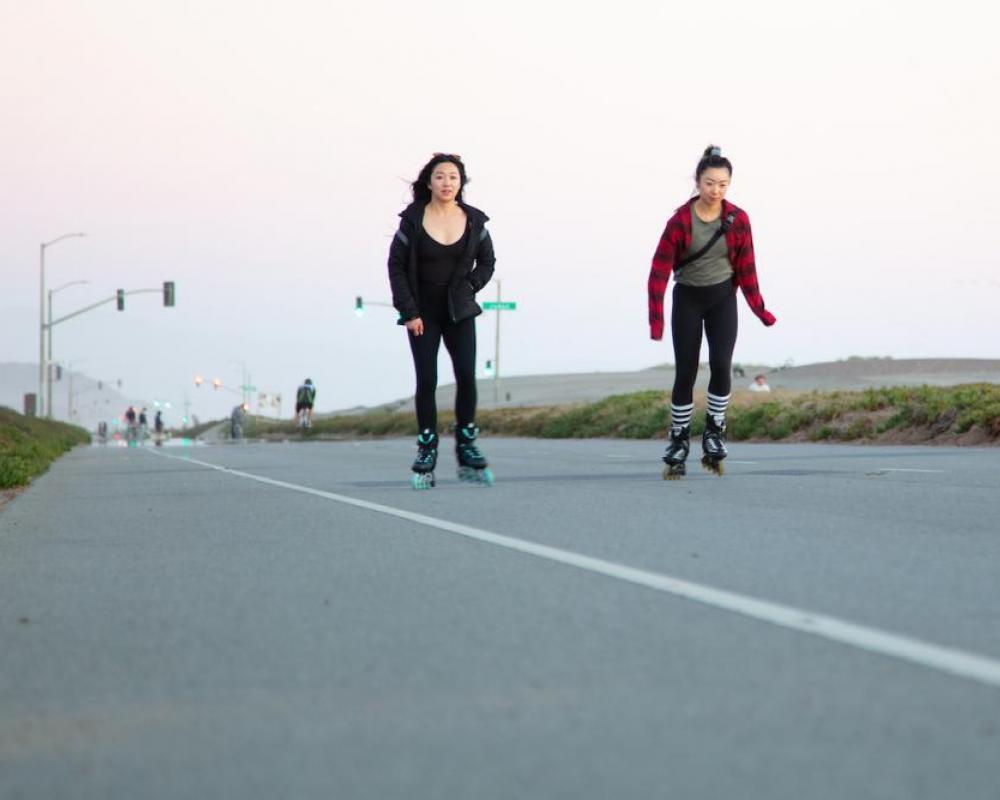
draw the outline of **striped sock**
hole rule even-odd
[[[709,392],[707,396],[708,410],[708,414],[713,417],[716,424],[721,427],[725,424],[725,417],[731,395],[721,396],[715,395]]]
[[[671,404],[671,427],[682,427],[690,424],[694,411],[694,402],[686,405]]]

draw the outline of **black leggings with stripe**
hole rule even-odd
[[[675,284],[672,303],[671,325],[676,371],[671,401],[675,405],[687,405],[693,402],[693,390],[698,370],[703,328],[708,341],[711,376],[708,391],[715,396],[728,397],[731,391],[731,368],[738,327],[738,319],[735,288],[732,282],[728,280],[723,283],[702,287]]]

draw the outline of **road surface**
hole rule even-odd
[[[408,487],[412,440],[168,448],[78,448],[0,512],[0,798],[795,798],[997,798],[1000,788],[1000,450],[736,444],[722,480],[696,469],[682,482],[660,480],[660,442],[495,439],[482,440],[498,478],[492,489],[457,483],[447,440],[436,490],[416,493]]]

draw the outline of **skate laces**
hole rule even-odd
[[[475,441],[479,434],[480,430],[474,423],[467,424],[469,425],[464,426],[459,429],[462,438],[470,443]]]

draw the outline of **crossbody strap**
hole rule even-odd
[[[681,260],[674,268],[675,275],[684,267],[702,257],[713,247],[720,237],[724,235],[731,227],[735,219],[735,212],[732,212],[723,220],[720,226],[705,245],[695,253]]]

